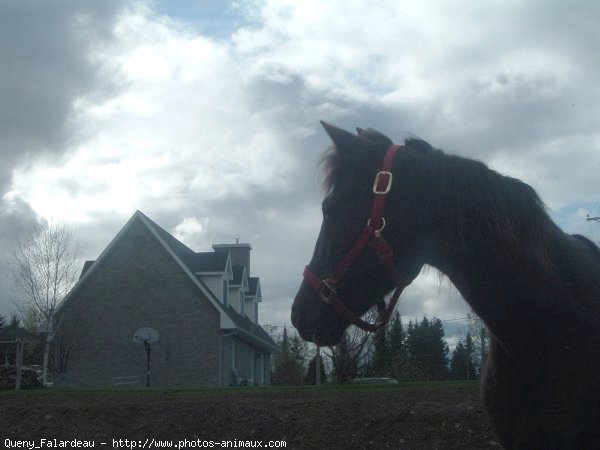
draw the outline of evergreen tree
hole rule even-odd
[[[375,333],[374,340],[374,350],[371,365],[371,369],[374,375],[381,376],[387,376],[390,370],[391,366],[388,338],[385,329],[381,329]]]
[[[6,325],[6,319],[1,313],[0,315],[0,329],[4,328]]]
[[[451,378],[456,379],[467,379],[467,353],[466,348],[462,340],[459,340],[452,354],[450,365],[450,370]]]
[[[435,318],[431,321],[425,316],[421,322],[409,322],[406,339],[406,348],[407,350],[413,377],[428,379],[443,379],[447,377],[447,361],[448,347],[444,340],[444,332],[442,323],[439,319]]]
[[[430,360],[431,376],[432,379],[439,380],[447,378],[448,374],[448,361],[447,357],[449,352],[448,346],[444,339],[445,335],[443,325],[440,319],[435,318],[430,322],[429,341]]]
[[[475,352],[473,340],[471,336],[470,332],[467,332],[465,343],[465,347],[467,360],[467,379],[475,379],[476,377],[474,358]]]
[[[295,331],[292,336],[289,340],[289,353],[290,357],[299,363],[303,368],[306,364],[308,349],[307,344]]]
[[[283,333],[278,343],[281,349],[281,353],[274,356],[274,370],[272,376],[272,383],[276,384],[295,385],[302,384],[304,373],[304,367],[301,361],[299,361],[298,347],[295,342],[296,334],[290,339],[288,336],[287,327],[284,327]]]
[[[396,311],[391,321],[389,335],[389,343],[391,359],[391,370],[392,376],[398,380],[406,380],[411,378],[410,373],[408,355],[406,347],[406,334],[403,327],[401,317],[398,311]]]
[[[455,349],[452,354],[450,365],[450,374],[452,379],[474,379],[476,376],[473,361],[473,345],[470,333],[468,333],[465,342],[461,339],[459,340]]]
[[[392,359],[396,357],[402,358],[406,356],[405,343],[405,335],[400,315],[398,311],[396,311],[391,321],[389,333],[389,349]]]

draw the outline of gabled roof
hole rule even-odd
[[[248,280],[249,287],[249,291],[248,295],[256,298],[257,301],[261,302],[262,300],[262,295],[260,285],[260,278],[258,277],[249,277]]]
[[[248,291],[248,280],[246,268],[245,266],[237,265],[232,266],[233,272],[233,279],[230,283],[230,285],[243,287],[244,292]]]
[[[240,314],[229,304],[228,309],[237,328],[243,332],[253,340],[257,341],[264,346],[267,344],[266,347],[273,351],[279,352],[281,351],[277,345],[266,331],[259,325],[253,322],[244,314]]]
[[[0,329],[0,341],[5,343],[9,342],[13,342],[19,339],[27,341],[34,341],[39,339],[36,335],[21,327],[17,325],[10,325]]]
[[[83,277],[83,276],[85,273],[92,265],[95,261],[93,260],[88,260],[86,261],[85,261],[79,278]]]
[[[227,262],[229,255],[228,253],[206,252],[201,252],[197,253],[187,254],[182,255],[182,260],[193,273],[225,273],[227,270]]]
[[[196,273],[211,272],[227,273],[231,268],[231,262],[229,253],[219,252],[196,253],[138,210],[130,219],[95,261],[86,261],[79,280],[69,293],[57,307],[56,313],[62,308],[85,281],[95,270],[98,264],[93,264],[102,260],[109,252],[127,228],[136,220],[140,220],[146,226],[210,302],[220,313],[221,318],[220,323],[221,329],[229,329],[236,328],[270,350],[279,351],[278,346],[260,326],[253,323],[243,315],[238,313],[235,309],[220,302]]]

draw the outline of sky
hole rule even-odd
[[[481,160],[501,173],[522,179],[534,187],[548,206],[551,216],[565,231],[600,240],[600,225],[586,221],[587,214],[600,216],[600,27],[600,3],[593,1],[427,1],[274,0],[254,1],[164,0],[148,1],[8,0],[0,2],[0,248],[3,254],[41,218],[67,222],[85,248],[85,259],[95,259],[137,209],[141,211],[196,251],[210,251],[213,243],[249,242],[252,246],[252,276],[260,276],[263,295],[259,318],[262,324],[288,325],[291,304],[320,228],[322,191],[318,168],[319,155],[330,145],[319,119],[353,131],[355,126],[376,128],[397,142],[414,133],[446,151]],[[428,270],[407,289],[398,308],[405,319],[437,316],[444,321],[449,337],[465,332],[463,318],[470,309],[448,281],[439,281],[435,270]],[[8,280],[0,275],[0,314],[9,315],[13,308]]]

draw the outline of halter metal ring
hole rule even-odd
[[[376,233],[381,233],[385,227],[386,225],[386,221],[384,217],[381,217],[382,224],[380,228],[373,231]],[[367,223],[367,227],[371,225],[371,218],[369,218]]]
[[[335,283],[331,278],[323,279],[319,289],[318,293],[322,301],[326,303],[331,303],[332,299],[336,294],[336,287]]]

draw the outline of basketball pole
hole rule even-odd
[[[146,376],[146,387],[150,387],[150,359],[151,349],[150,344],[148,340],[144,340],[144,345],[146,352],[147,359]]]

